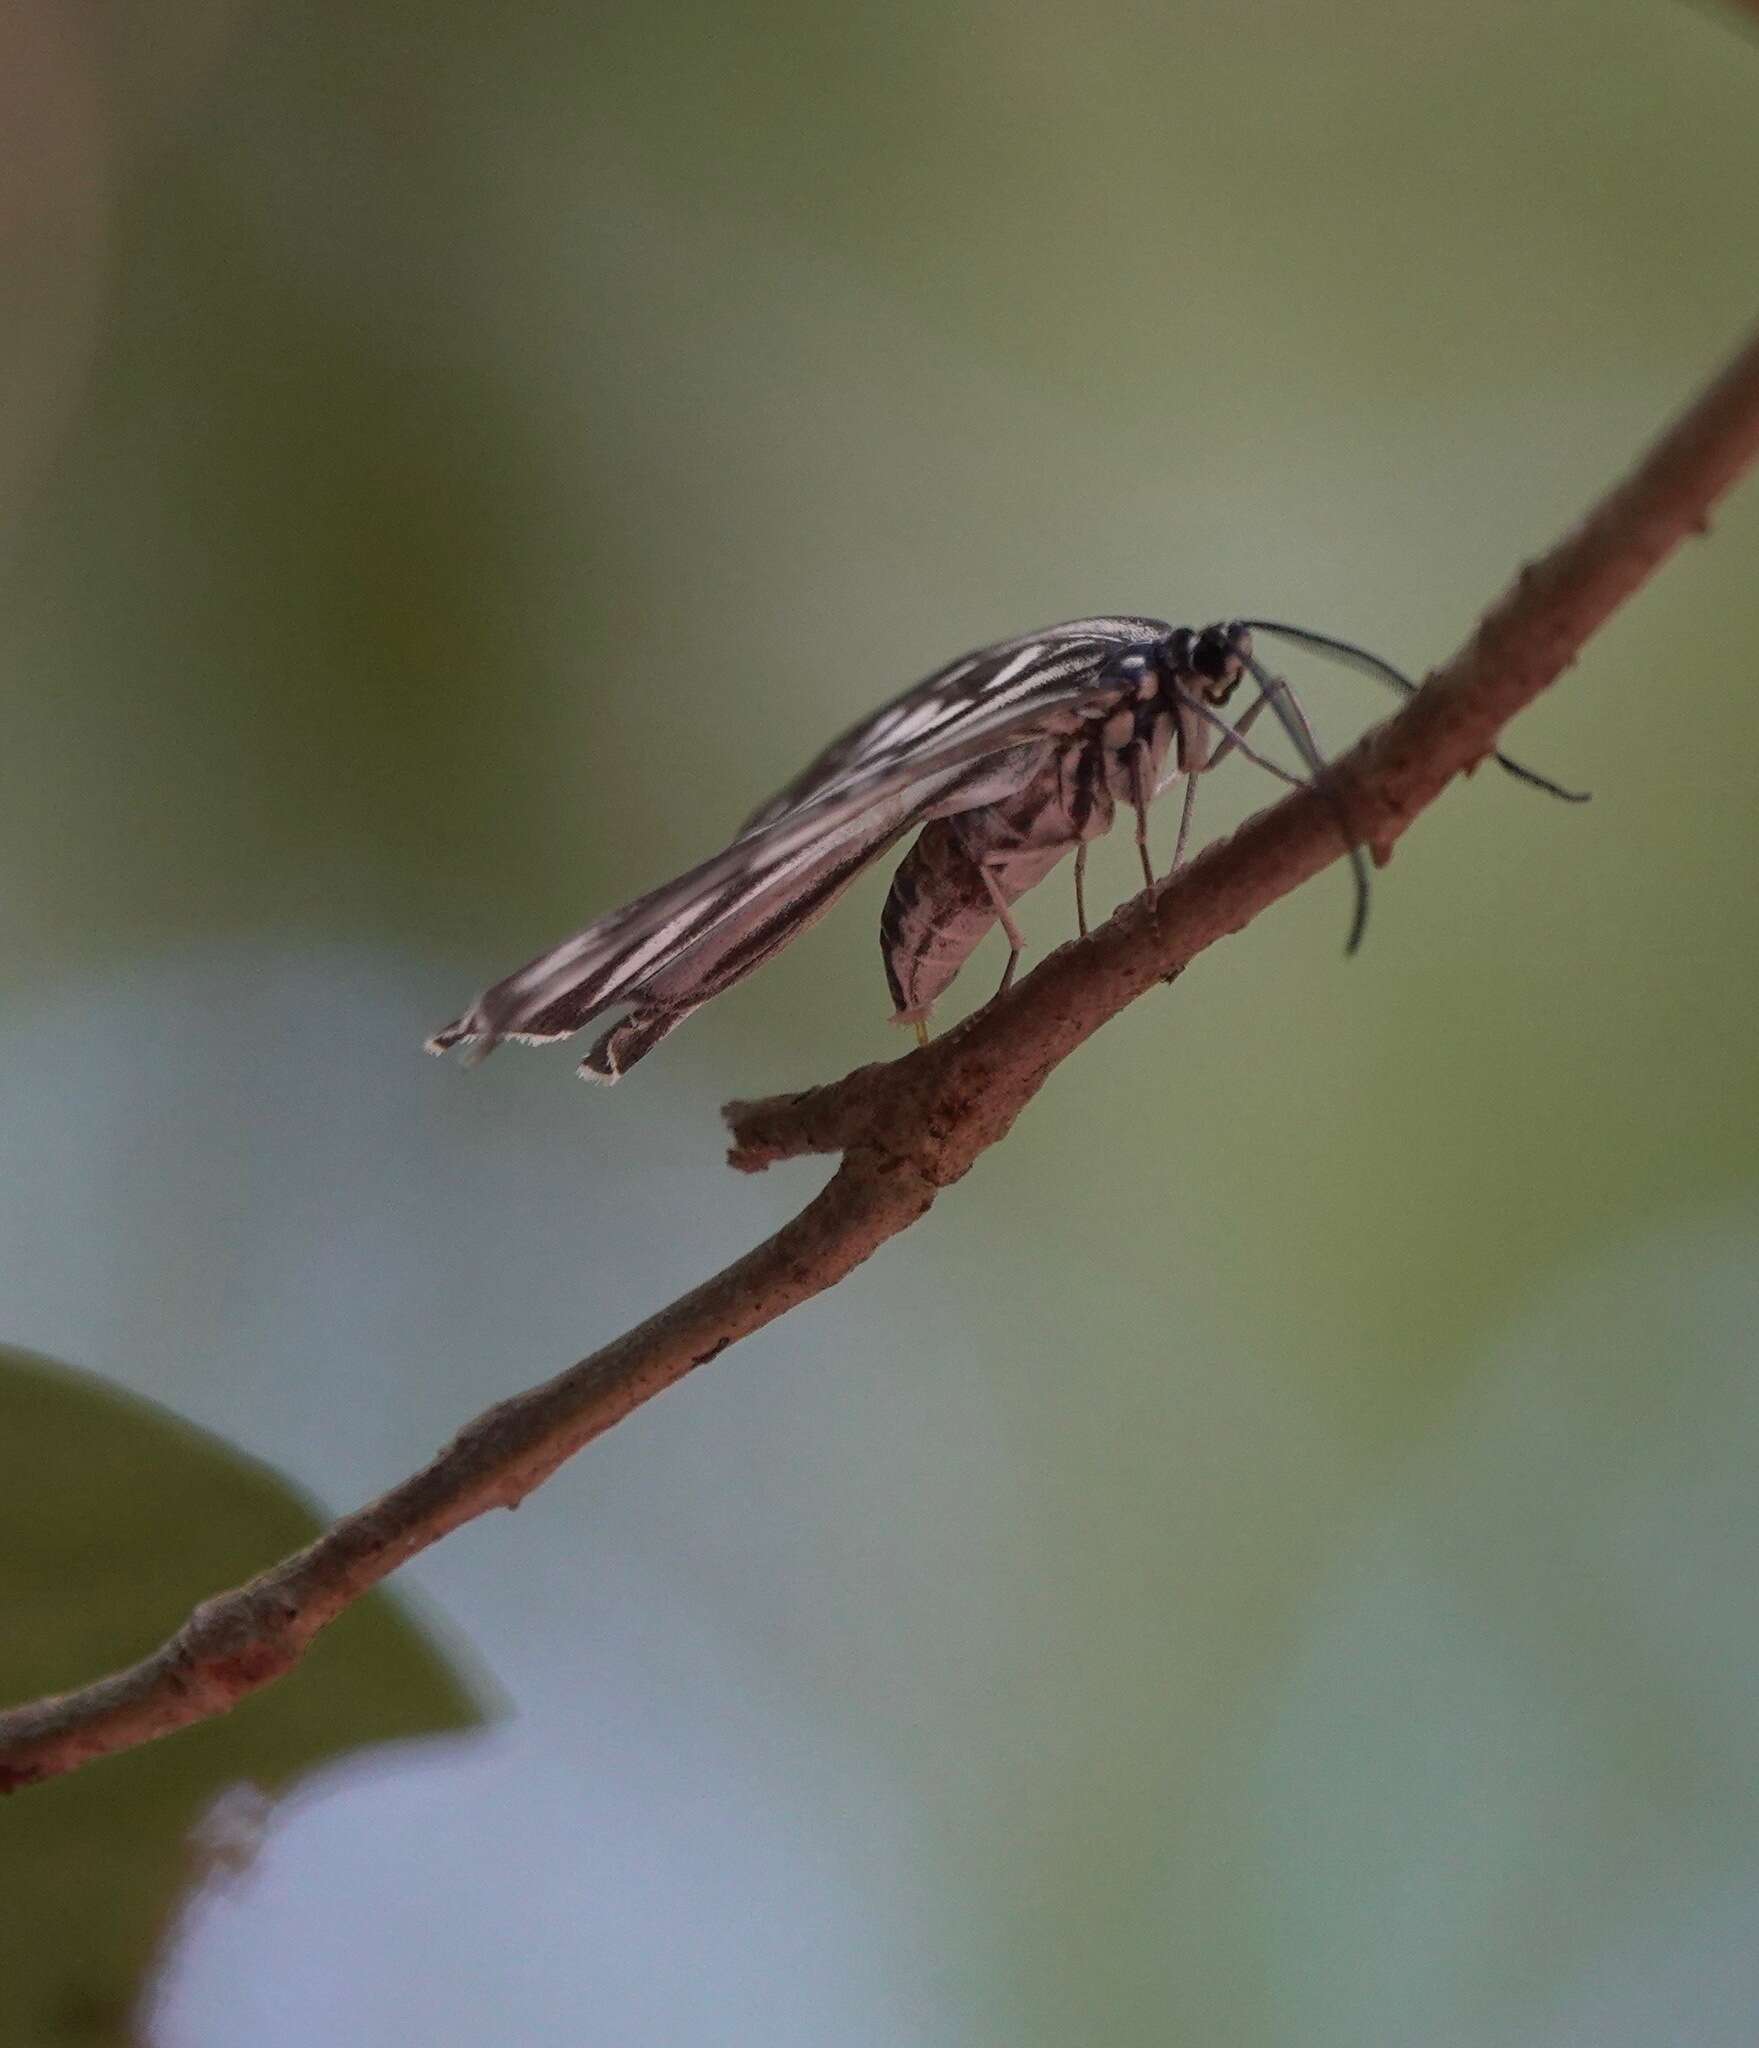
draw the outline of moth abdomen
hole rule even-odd
[[[880,917],[881,951],[896,1022],[921,1023],[990,929],[1003,919],[1003,910],[1036,887],[1075,846],[1108,831],[1115,811],[1096,744],[1067,746],[1047,756],[1035,774],[1012,793],[978,807],[929,821],[898,867]]]

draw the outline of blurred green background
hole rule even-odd
[[[145,1],[92,16],[21,0],[0,19],[0,902],[9,968],[0,1002],[0,1334],[167,1406],[339,1509],[402,1475],[477,1408],[603,1341],[774,1226],[823,1168],[730,1178],[713,1107],[892,1051],[874,930],[884,877],[609,1094],[580,1087],[565,1053],[508,1053],[474,1076],[420,1059],[423,1034],[541,944],[700,856],[846,722],[967,645],[1089,610],[1287,617],[1426,667],[1700,384],[1759,305],[1759,45],[1738,14],[1644,0],[1488,5],[599,5],[575,9]],[[1573,811],[1486,774],[1450,793],[1381,878],[1368,950],[1344,965],[1345,885],[1328,876],[1105,1033],[918,1233],[599,1444],[518,1516],[465,1530],[405,1575],[418,1629],[453,1665],[367,1714],[318,1662],[290,1681],[329,1719],[313,1754],[459,1720],[462,1683],[493,1728],[321,1772],[278,1808],[253,1868],[181,1914],[146,2026],[155,2048],[325,2042],[1407,2043],[1750,2041],[1759,1977],[1755,1441],[1759,492],[1749,486],[1509,738],[1518,755],[1597,796]],[[218,1781],[191,1741],[101,1768],[157,1858]],[[110,2038],[89,1917],[69,1914],[23,2044]],[[89,1554],[0,1553],[3,1624],[95,1598]],[[71,1432],[60,1455],[15,1460],[21,1520],[112,1490]],[[1386,708],[1359,677],[1290,660],[1322,736],[1337,745]],[[83,1825],[73,1785],[0,1809],[0,1885],[35,1883],[17,1812]],[[207,1518],[208,1490],[140,1465],[137,1530]],[[234,1717],[224,1771],[284,1776],[264,1700]],[[144,1649],[167,1619],[128,1598],[104,1660]],[[1244,768],[1205,799],[1215,829],[1270,793]],[[1067,935],[1068,889],[1053,881],[1025,918],[1040,946]],[[198,1544],[163,1588],[170,1610],[212,1588]],[[1129,846],[1097,858],[1095,900],[1130,888]],[[94,1839],[93,1893],[122,1880]]]

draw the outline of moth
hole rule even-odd
[[[540,1044],[570,1036],[611,1007],[627,1008],[579,1063],[583,1077],[613,1083],[696,1010],[761,966],[826,913],[860,873],[917,831],[895,875],[880,918],[881,952],[895,1017],[925,1039],[927,1018],[980,940],[999,923],[1010,948],[998,995],[1010,985],[1024,944],[1011,907],[1073,852],[1077,927],[1086,935],[1086,852],[1124,810],[1132,819],[1145,887],[1156,883],[1147,830],[1152,801],[1176,779],[1185,783],[1171,867],[1185,858],[1199,778],[1235,752],[1289,784],[1304,782],[1254,747],[1249,732],[1268,708],[1309,776],[1323,788],[1326,761],[1293,690],[1257,660],[1253,634],[1275,635],[1364,669],[1407,695],[1417,686],[1391,664],[1345,640],[1266,620],[1233,620],[1197,630],[1142,616],[1081,618],[981,648],[943,667],[843,733],[749,819],[729,845],[684,874],[611,912],[502,980],[426,1043],[436,1055],[463,1043],[479,1058],[503,1040]],[[1359,946],[1368,914],[1368,865],[1340,816],[1356,894],[1347,952]],[[1498,753],[1498,763],[1519,779],[1571,802],[1582,797]],[[1253,694],[1237,718],[1228,709],[1246,684]]]

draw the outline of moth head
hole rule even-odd
[[[1226,704],[1250,669],[1253,647],[1251,632],[1243,622],[1235,620],[1206,627],[1191,641],[1188,666],[1207,702],[1216,705]]]

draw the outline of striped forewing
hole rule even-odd
[[[1038,711],[1057,709],[1083,696],[1104,664],[1123,649],[1164,636],[1170,629],[1165,622],[1141,616],[1090,617],[1046,628],[973,651],[946,665],[846,731],[745,822],[746,834],[824,798],[862,787],[866,776],[908,760],[925,758],[962,741],[997,735],[1011,740],[1027,734]]]
[[[517,1023],[493,1025],[495,1035],[539,1042],[572,1036],[604,1008],[624,999],[698,1005],[730,986],[815,922],[854,878],[918,823],[946,784],[970,774],[962,768],[870,805],[836,832],[820,835],[794,859],[744,876],[729,914],[716,916],[721,896],[700,879],[712,866],[709,862],[613,915],[651,912],[650,946],[630,955],[624,976],[567,967],[520,1001]],[[468,1017],[431,1044],[479,1034],[479,1019],[495,1016],[516,982],[555,961],[566,949],[558,948],[487,993]],[[645,913],[634,918],[631,940],[650,922]],[[578,936],[584,940],[613,921],[608,917]],[[679,914],[692,918],[687,938],[677,924]]]
[[[1161,636],[1169,629],[1157,620],[1127,616],[1077,620],[976,651],[945,667],[845,733],[753,817],[731,845],[684,874],[600,919],[488,990],[467,1013],[428,1042],[435,1052],[472,1038],[489,1048],[503,1036],[563,1036],[612,1003],[635,998],[653,978],[675,968],[732,920],[785,898],[791,883],[805,890],[840,847],[864,840],[878,853],[891,835],[872,831],[872,810],[896,800],[898,812],[921,816],[977,762],[1046,731],[1060,730],[1070,711],[1086,711],[1126,687],[1106,673],[1121,651]]]

